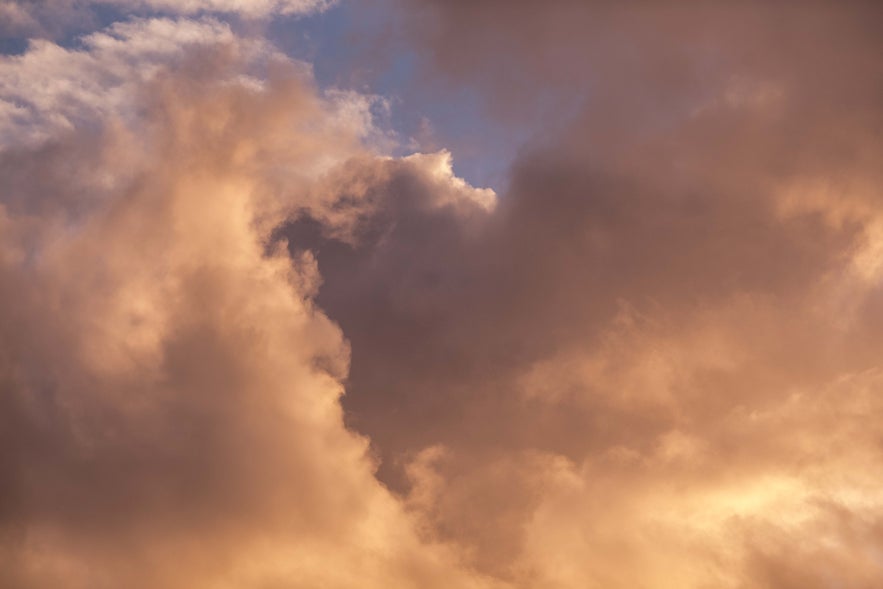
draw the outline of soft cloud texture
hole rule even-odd
[[[133,9],[147,9],[178,14],[189,14],[209,12],[232,13],[238,14],[248,17],[265,17],[271,15],[306,14],[326,9],[336,0],[183,0],[179,1],[171,0],[103,0],[103,3]]]
[[[477,567],[524,587],[875,587],[883,578],[880,460],[880,231],[881,87],[877,6],[662,3],[639,7],[587,2],[401,2],[412,45],[427,69],[418,83],[453,100],[463,84],[487,102],[487,124],[519,126],[534,134],[513,165],[509,184],[492,213],[477,209],[464,213],[425,207],[430,186],[402,173],[378,197],[377,215],[365,219],[357,248],[310,234],[309,222],[291,226],[291,244],[315,251],[324,281],[316,300],[345,331],[354,350],[345,406],[352,426],[368,434],[385,460],[379,475],[404,494],[437,533],[464,546]]]
[[[396,135],[371,117],[396,101],[350,90],[317,88],[308,65],[290,60],[261,37],[242,37],[213,3],[214,17],[128,20],[87,36],[73,49],[42,41],[0,64],[2,206],[0,210],[0,518],[3,585],[24,589],[51,587],[431,587],[535,589],[875,588],[883,584],[883,365],[883,211],[880,11],[874,4],[660,3],[627,6],[603,2],[377,0],[367,10],[397,8],[394,36],[420,63],[416,95],[452,101],[464,88],[487,108],[479,124],[528,136],[499,195],[456,178],[449,151],[390,158]]]
[[[153,15],[214,15],[240,17],[247,20],[265,20],[274,16],[307,15],[323,11],[334,4],[336,0],[1,0],[0,5],[0,36],[62,36],[68,30],[92,30],[100,20],[100,10],[109,10],[126,14]]]
[[[371,587],[494,586],[458,566],[455,549],[422,541],[404,507],[375,480],[366,440],[344,429],[339,399],[350,353],[341,333],[311,301],[320,280],[311,254],[290,258],[272,230],[301,207],[319,210],[338,167],[352,158],[387,165],[364,150],[362,138],[371,133],[348,105],[319,96],[303,66],[260,52],[266,74],[259,84],[244,76],[255,64],[253,47],[213,22],[137,21],[87,40],[85,50],[70,52],[44,43],[3,65],[22,82],[4,94],[26,87],[32,103],[11,130],[39,130],[41,141],[25,136],[1,154],[5,197],[0,212],[0,389],[2,393],[2,585],[9,588],[66,587]],[[82,94],[58,97],[74,78],[83,80]],[[134,61],[139,78],[117,81]],[[60,125],[47,112],[72,121]]]

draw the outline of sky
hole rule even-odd
[[[0,587],[16,589],[874,589],[883,586],[883,38],[883,5],[869,1],[744,2],[559,0],[0,0]]]

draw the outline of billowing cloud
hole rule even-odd
[[[304,66],[258,52],[215,22],[138,21],[89,38],[77,52],[42,43],[21,57],[5,58],[5,71],[21,83],[3,89],[9,104],[26,95],[31,103],[7,129],[11,142],[0,158],[5,187],[0,218],[0,390],[2,394],[2,585],[9,588],[72,587],[372,587],[493,586],[458,566],[457,550],[422,540],[404,506],[375,480],[367,440],[345,429],[339,399],[350,353],[343,335],[312,302],[320,280],[310,253],[291,258],[272,230],[300,208],[320,210],[337,169],[352,158],[381,168],[387,164],[364,148],[365,118],[353,116],[354,101],[320,97]],[[266,59],[260,83],[246,75],[257,59]],[[39,141],[22,132],[39,130]]]
[[[55,587],[432,587],[532,589],[877,588],[883,581],[883,371],[881,141],[879,9],[874,6],[661,3],[628,7],[601,2],[379,0],[368,9],[397,7],[394,37],[421,68],[413,95],[454,101],[465,92],[485,107],[479,131],[506,127],[527,138],[498,192],[458,179],[448,150],[393,158],[396,134],[375,122],[371,112],[403,105],[368,93],[318,87],[308,67],[221,19],[233,2],[151,7],[199,18],[141,18],[113,24],[66,48],[43,40],[0,62],[0,177],[0,474],[0,582],[16,589]],[[250,9],[267,14],[296,4],[255,2]]]
[[[478,568],[523,587],[874,587],[883,579],[880,459],[880,234],[881,84],[876,7],[812,3],[801,7],[762,4],[622,7],[590,2],[494,2],[448,3],[401,1],[413,47],[427,69],[418,82],[454,101],[463,85],[486,102],[486,125],[520,126],[535,137],[522,150],[493,212],[437,210],[425,206],[430,183],[401,172],[380,195],[376,215],[363,219],[362,241],[355,247],[330,240],[304,220],[290,227],[291,244],[316,251],[323,285],[316,300],[343,329],[354,351],[344,404],[353,427],[368,434],[385,460],[379,476],[403,493],[439,534],[462,545]]]

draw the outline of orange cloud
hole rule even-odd
[[[318,94],[303,69],[273,57],[273,74],[258,86],[238,77],[249,56],[235,39],[207,42],[204,53],[174,65],[158,64],[150,80],[126,86],[124,103],[138,114],[98,108],[93,128],[75,128],[30,147],[13,148],[3,153],[5,176],[16,190],[2,207],[0,314],[3,435],[3,586],[8,587],[287,587],[494,586],[459,565],[456,549],[420,539],[404,506],[375,479],[366,439],[345,429],[339,399],[350,353],[343,336],[312,301],[320,278],[311,254],[291,258],[272,232],[289,215],[322,202],[322,181],[352,157],[371,157],[361,145],[366,129]],[[64,59],[94,61],[100,71],[102,54],[70,54],[54,49]],[[7,64],[27,76],[31,55]],[[149,33],[123,41],[132,44],[153,39]]]
[[[493,108],[483,124],[520,125],[531,133],[499,195],[455,176],[450,151],[391,158],[395,135],[376,124],[370,110],[388,101],[351,91],[318,89],[307,64],[291,61],[265,41],[208,18],[130,20],[89,36],[75,49],[43,41],[0,63],[0,178],[0,584],[14,588],[454,587],[470,589],[877,587],[883,579],[883,498],[880,462],[881,311],[880,86],[875,8],[742,6],[616,8],[593,2],[442,3],[402,1],[411,47],[425,56],[426,79],[466,83]]]

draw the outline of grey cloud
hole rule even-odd
[[[880,407],[859,381],[879,367],[879,312],[880,128],[879,11],[875,5],[661,4],[624,7],[606,3],[401,2],[411,48],[423,56],[423,90],[445,96],[465,86],[486,100],[488,125],[520,126],[534,135],[518,156],[495,210],[460,213],[425,206],[433,187],[404,166],[375,188],[373,211],[361,219],[361,241],[345,243],[306,217],[287,229],[291,248],[315,251],[323,281],[316,300],[342,328],[353,346],[345,406],[352,427],[368,434],[384,461],[378,475],[429,513],[434,530],[471,548],[474,562],[522,586],[745,586],[786,587],[813,574],[850,586],[866,586],[880,578],[879,562],[853,549],[850,519],[874,530],[881,518],[872,475],[850,480],[849,469],[875,469],[878,432],[854,411],[876,416]],[[818,526],[826,535],[789,564],[782,548],[797,536],[809,542]],[[828,498],[841,503],[849,519],[835,519],[819,504]],[[824,450],[828,436],[846,441],[837,454]],[[423,461],[425,448],[440,448],[442,459]],[[519,459],[535,467],[527,474],[511,467]]]

